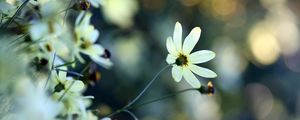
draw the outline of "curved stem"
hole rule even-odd
[[[165,99],[170,98],[179,94],[189,91],[193,91],[194,90],[198,91],[198,89],[194,88],[191,88],[187,89],[181,90],[171,94],[169,94],[159,98],[147,101],[143,103],[129,107],[126,109],[131,109],[138,108],[145,105],[160,101]]]
[[[51,77],[53,68],[54,66],[54,62],[56,58],[56,51],[53,56],[53,60],[52,61],[50,70],[48,74],[46,82],[44,86],[44,88],[45,90]]]
[[[145,105],[160,101],[165,99],[170,98],[179,94],[186,92],[195,90],[198,91],[198,89],[196,88],[190,88],[182,90],[181,90],[171,94],[169,94],[159,98],[147,101],[143,103],[127,107],[123,107],[123,108],[116,111],[112,113],[105,117],[110,117],[122,112],[128,112],[128,110],[130,113],[129,113],[130,115],[134,113],[130,112],[129,110],[132,109],[137,108],[138,108]],[[136,116],[131,115],[135,118],[135,120],[136,120],[136,117]]]
[[[54,69],[56,70],[68,73],[74,75],[81,77],[85,76],[81,74],[76,72],[62,69],[56,68]]]
[[[68,12],[69,9],[71,5],[72,1],[73,0],[70,0],[70,1],[66,9],[66,11],[64,15],[63,21],[63,25],[64,25]]]
[[[137,101],[145,92],[152,84],[157,78],[162,71],[163,71],[170,66],[172,65],[168,65],[166,66],[158,72],[155,76],[146,86],[138,95],[137,98],[136,96],[134,100],[133,100],[128,104],[123,108],[125,109],[129,107]]]
[[[138,120],[139,119],[135,116],[137,115],[135,115],[130,111],[126,109],[124,110],[123,111],[127,113],[131,116],[132,116],[134,120]]]

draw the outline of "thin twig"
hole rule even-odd
[[[138,120],[138,118],[134,115],[136,114],[134,114],[130,111],[126,109],[124,110],[122,110],[132,116],[134,120]]]
[[[53,68],[54,66],[54,62],[56,58],[56,51],[53,56],[53,59],[51,65],[50,70],[48,74],[48,76],[46,82],[44,86],[44,88],[45,90],[51,77]]]
[[[128,104],[124,107],[125,109],[129,107],[137,101],[145,92],[152,84],[157,78],[161,72],[165,70],[167,68],[171,66],[172,65],[168,65],[166,66],[158,72],[155,76],[146,86],[139,94],[137,97],[136,96],[134,100],[133,100]]]
[[[127,108],[128,109],[132,109],[140,107],[148,104],[163,100],[169,98],[170,98],[177,95],[185,92],[190,91],[197,90],[195,91],[199,90],[196,88],[190,88],[182,90],[181,90],[171,94],[169,94],[159,98],[147,101],[143,103],[135,105],[132,106]]]
[[[63,20],[63,26],[64,24],[67,16],[68,10],[68,8],[70,8],[72,1],[73,0],[70,0],[70,1],[67,7]]]

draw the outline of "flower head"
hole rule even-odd
[[[90,19],[92,16],[93,15],[89,12],[85,13],[86,12],[83,12],[77,17],[75,27],[76,42],[77,50],[75,53],[76,54],[75,56],[80,60],[78,61],[84,62],[83,58],[81,57],[79,53],[82,53],[89,56],[93,61],[100,65],[101,65],[106,68],[110,68],[113,65],[109,58],[102,57],[107,54],[107,50],[100,45],[95,43],[97,40],[99,36],[99,31],[93,27],[90,23]]]
[[[181,23],[177,22],[174,29],[173,38],[168,36],[166,46],[167,44],[167,49],[169,53],[166,60],[168,64],[172,64],[173,65],[172,70],[172,76],[176,82],[182,81],[181,80],[183,76],[187,82],[193,87],[196,88],[200,88],[201,85],[199,81],[193,73],[206,78],[213,78],[217,76],[217,74],[209,69],[197,66],[196,64],[207,62],[215,57],[215,53],[211,51],[207,50],[202,50],[191,53],[191,52],[200,38],[201,31],[202,30],[198,27],[193,28],[182,44],[182,30]]]

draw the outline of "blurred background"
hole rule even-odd
[[[101,78],[94,85],[90,85],[85,94],[95,96],[94,104],[90,109],[98,109],[99,114],[104,115],[123,107],[139,93],[154,76],[158,72],[167,64],[165,60],[167,55],[166,38],[173,34],[175,22],[179,21],[183,27],[183,40],[193,27],[199,26],[202,30],[201,37],[193,51],[207,49],[216,52],[216,58],[209,62],[200,65],[216,72],[218,77],[213,79],[198,78],[204,86],[210,79],[217,90],[213,96],[202,95],[196,91],[186,92],[175,97],[137,108],[132,111],[140,120],[300,120],[300,114],[300,65],[299,32],[300,0],[294,0],[108,0],[101,9],[93,9],[92,23],[100,30],[99,42],[111,52],[112,60],[115,65],[111,70],[99,68]],[[137,103],[141,103],[168,94],[191,87],[183,80],[179,83],[174,82],[171,76],[171,69],[166,69]],[[134,119],[127,114],[123,113],[113,117],[113,119]]]

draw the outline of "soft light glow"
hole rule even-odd
[[[180,1],[184,6],[188,6],[188,7],[196,5],[202,1],[200,0],[180,0]]]
[[[278,58],[280,54],[280,49],[279,44],[275,37],[266,28],[267,27],[264,23],[260,23],[256,25],[255,25],[253,29],[251,30],[249,38],[249,43],[251,51],[256,61],[261,64],[265,65],[269,65],[275,62]]]
[[[255,83],[253,84],[248,84],[246,87],[247,96],[252,107],[251,108],[255,116],[258,120],[262,120],[268,116],[273,108],[273,96],[270,90],[265,86],[261,84]]]
[[[215,15],[222,16],[227,16],[231,15],[236,11],[237,7],[237,1],[235,0],[213,0],[212,3],[212,7],[214,11],[217,14]]]

